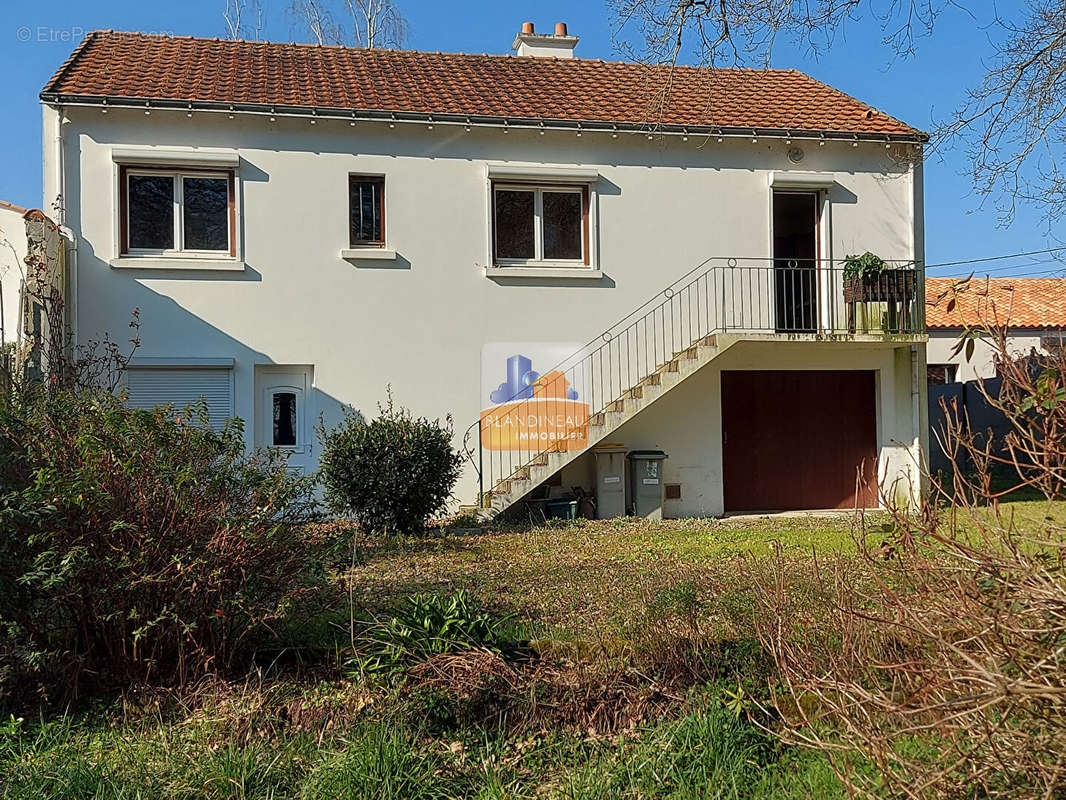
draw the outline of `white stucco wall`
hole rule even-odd
[[[874,370],[876,387],[878,471],[889,498],[902,504],[915,493],[920,477],[914,455],[914,439],[920,434],[921,416],[915,425],[911,400],[911,368],[909,348],[874,344],[739,342],[609,437],[631,449],[660,449],[670,454],[663,467],[664,484],[680,483],[682,498],[665,502],[664,513],[666,517],[719,516],[724,512],[721,394],[721,372],[725,370]],[[583,475],[575,471],[564,475],[563,487],[579,480]],[[591,459],[584,468],[592,469]]]
[[[677,278],[711,256],[769,257],[770,253],[770,172],[790,169],[835,174],[823,227],[825,256],[835,258],[870,249],[889,259],[922,259],[921,177],[896,164],[884,144],[802,143],[808,157],[798,168],[789,163],[784,141],[647,140],[645,136],[597,134],[465,131],[461,127],[375,124],[256,118],[227,119],[225,114],[132,111],[67,108],[69,124],[63,125],[67,221],[77,234],[78,339],[84,341],[108,331],[123,340],[132,309],[140,309],[143,358],[235,358],[235,411],[252,420],[254,364],[313,364],[314,412],[333,419],[342,403],[372,414],[390,384],[395,400],[422,415],[454,414],[457,440],[479,414],[480,352],[485,342],[587,342]],[[245,267],[241,272],[118,270],[108,264],[118,253],[116,147],[149,146],[200,146],[237,150],[238,227]],[[493,162],[594,167],[599,173],[593,234],[601,280],[486,278],[489,217],[485,163]],[[399,253],[395,262],[348,262],[339,257],[348,240],[348,173],[385,174],[387,246]],[[49,203],[57,185],[53,143],[57,113],[45,107],[45,194]],[[859,368],[884,368],[884,350],[839,358]],[[721,498],[688,494],[685,512],[715,511]],[[673,459],[671,469],[690,462],[713,481],[713,459],[698,466],[696,456]],[[468,469],[458,494],[469,502],[476,485]],[[896,400],[909,404],[909,381]]]
[[[964,350],[954,355],[952,353],[961,336],[962,330],[935,329],[929,331],[929,340],[927,346],[927,361],[931,365],[955,364],[957,368],[956,381],[963,382],[983,378],[995,378],[994,347],[987,339],[975,339],[973,355],[968,361]],[[1033,348],[1042,352],[1042,339],[1046,337],[1059,337],[1059,331],[1014,330],[1008,335],[1008,349],[1013,356],[1027,356]]]
[[[0,291],[2,298],[3,342],[8,343],[17,342],[19,337],[20,289],[25,273],[24,259],[27,253],[26,230],[22,211],[0,205]]]

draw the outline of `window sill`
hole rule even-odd
[[[192,270],[199,271],[244,271],[246,266],[243,260],[226,258],[217,259],[203,258],[161,257],[127,256],[110,259],[109,265],[114,269],[160,270],[165,271],[181,270],[186,271]]]
[[[365,260],[384,261],[389,260],[393,261],[397,259],[397,252],[394,250],[367,246],[369,247],[342,249],[340,252],[341,259],[354,261]]]
[[[524,266],[508,267],[485,267],[485,277],[494,278],[532,278],[555,279],[561,278],[579,280],[597,280],[603,277],[603,271],[597,268],[579,267],[544,267]]]

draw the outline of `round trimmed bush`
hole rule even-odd
[[[386,404],[379,407],[379,416],[367,423],[357,411],[349,410],[340,424],[331,430],[319,429],[323,445],[321,473],[328,501],[334,510],[350,515],[368,532],[399,533],[418,533],[430,517],[444,510],[460,473],[462,457],[452,446],[453,430],[451,416],[441,419],[415,418],[408,409],[395,407],[390,393]]]

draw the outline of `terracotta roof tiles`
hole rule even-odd
[[[1052,278],[979,278],[975,277],[952,293],[951,288],[961,280],[954,278],[926,278],[927,328],[960,328],[964,326],[1007,325],[1013,328],[1055,328],[1066,327],[1066,279]],[[952,297],[956,298],[954,308],[948,312],[948,306]]]
[[[711,69],[690,67],[658,68],[640,64],[594,60],[373,50],[285,43],[235,41],[97,31],[87,36],[42,91],[42,99],[112,98],[311,107],[337,109],[599,123],[766,129],[925,139],[921,132],[796,70]]]

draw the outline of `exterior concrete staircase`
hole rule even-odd
[[[545,441],[535,436],[539,421],[518,441],[499,439],[499,432],[482,418],[468,429],[462,444],[479,477],[479,503],[463,509],[488,519],[505,512],[570,463],[610,437],[618,429],[741,340],[849,340],[919,335],[924,333],[924,285],[920,267],[912,262],[896,262],[871,285],[857,283],[847,264],[824,260],[808,263],[714,257],[699,264],[538,380],[545,397],[558,399],[566,410],[571,386],[590,414],[587,433],[581,441],[563,434],[562,441]],[[872,302],[890,307],[885,324],[860,322],[855,309]],[[515,396],[521,414],[533,412],[534,402],[524,406],[530,395]]]
[[[507,477],[499,481],[485,492],[479,514],[484,518],[491,518],[504,512],[525,498],[536,488],[596,445],[605,441],[624,424],[642,412],[674,388],[715,359],[738,340],[737,335],[715,334],[703,337],[662,365],[589,418],[587,446],[584,450],[547,450],[537,454]]]

